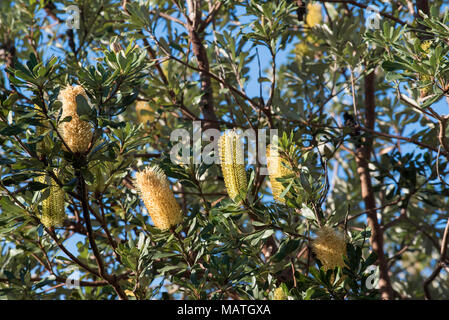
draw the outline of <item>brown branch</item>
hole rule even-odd
[[[391,138],[406,141],[410,143],[412,143],[423,148],[431,150],[435,152],[438,152],[438,148],[435,147],[421,142],[414,139],[402,136],[389,134],[381,132],[376,131],[373,129],[361,126],[356,126],[356,129],[359,129],[372,134],[388,138]],[[447,156],[449,156],[449,152],[447,152],[443,150],[441,153]]]
[[[149,12],[154,15],[158,14],[157,15],[168,20],[170,20],[179,24],[185,27],[186,25],[185,23],[177,18],[163,12],[157,12],[153,10],[150,10]]]
[[[198,117],[183,104],[182,101],[180,104],[177,100],[176,94],[169,86],[169,82],[165,74],[160,65],[160,63],[156,63],[155,67],[158,72],[160,77],[162,81],[167,87],[168,92],[171,100],[174,105],[178,105],[180,108],[182,113],[190,119],[193,120],[197,120]],[[157,59],[156,53],[152,48],[146,38],[143,38],[143,41],[148,54],[149,54],[150,58],[154,60]]]
[[[428,0],[416,0],[416,9],[417,9],[415,13],[418,15],[420,10],[421,11],[425,14],[428,15],[430,14],[430,9],[429,5]]]
[[[84,218],[86,225],[87,236],[92,250],[94,254],[98,267],[100,277],[104,279],[110,283],[120,298],[124,300],[128,300],[126,295],[120,286],[116,278],[116,277],[108,275],[106,272],[103,260],[101,255],[96,244],[91,223],[90,216],[88,201],[86,185],[82,174],[80,170],[76,168],[76,175],[78,179],[79,189],[81,197],[81,201],[83,212]]]
[[[231,91],[235,93],[241,98],[249,102],[249,103],[253,109],[257,111],[259,109],[259,105],[254,100],[249,97],[243,92],[228,83],[222,79],[218,76],[208,71],[203,70],[204,74],[205,72],[209,77],[222,84]],[[168,58],[174,60],[183,65],[193,70],[198,71],[202,71],[198,68],[192,65],[181,60],[167,52],[166,53],[168,57]],[[213,121],[209,119],[210,123],[211,122]],[[215,122],[219,122],[216,119]]]
[[[378,257],[379,267],[379,284],[382,299],[390,300],[394,298],[394,294],[388,272],[388,262],[385,256],[383,246],[383,233],[377,218],[375,196],[371,180],[371,176],[369,168],[369,161],[372,151],[372,138],[367,138],[365,142],[356,148],[356,154],[357,172],[360,178],[362,196],[367,212],[367,216],[368,224],[371,229],[371,235],[370,239],[371,245]],[[365,126],[370,129],[374,129],[375,119],[375,76],[374,71],[365,77]]]
[[[209,65],[209,61],[206,50],[203,44],[203,37],[197,28],[199,26],[204,23],[201,19],[201,13],[199,9],[199,1],[195,0],[188,0],[189,14],[192,21],[188,23],[187,28],[190,42],[192,45],[192,50],[197,60],[199,71],[201,87],[203,94],[200,101],[200,108],[203,114],[205,120],[213,120],[210,122],[204,122],[204,130],[211,128],[219,130],[219,127],[216,122],[218,119],[215,113],[213,91],[211,79],[209,72],[210,68]]]
[[[44,228],[45,230],[55,242],[62,251],[74,262],[82,268],[90,273],[96,275],[97,277],[101,277],[100,276],[97,271],[91,268],[86,264],[81,261],[72,254],[59,240],[55,232],[45,227]]]
[[[448,218],[444,232],[440,250],[440,258],[438,262],[436,267],[433,272],[424,282],[423,287],[424,285],[425,298],[428,299],[432,299],[429,288],[429,286],[433,281],[439,274],[443,267],[446,268],[447,254],[447,250],[449,238],[449,220]]]
[[[421,142],[414,139],[398,135],[395,135],[377,131],[376,130],[359,125],[357,125],[353,128],[356,130],[360,130],[379,136],[387,138],[396,139],[408,142],[429,150],[434,151],[432,152],[438,153],[438,148]],[[277,119],[281,121],[286,121],[316,128],[326,128],[344,130],[344,127],[323,125],[318,123],[309,122],[299,119],[293,119],[276,116],[276,120]],[[440,153],[446,156],[449,156],[449,152],[442,149]]]
[[[423,285],[424,289],[425,296],[426,300],[428,300],[432,299],[431,294],[429,288],[429,286],[433,281],[439,274],[442,268],[442,266],[440,262],[437,265],[437,266],[429,277],[425,280]]]
[[[393,201],[379,207],[374,208],[370,208],[370,209],[362,211],[358,213],[344,219],[340,220],[337,226],[343,224],[348,221],[355,219],[360,216],[362,215],[370,212],[373,211],[381,210],[387,207],[392,206],[399,203],[399,202],[404,200],[404,198],[400,198],[400,199]]]
[[[214,19],[222,6],[224,2],[220,1],[217,1],[214,5],[209,12],[208,16],[206,18],[201,24],[200,28],[198,30],[199,34],[200,32],[201,34]]]
[[[447,249],[449,238],[449,220],[448,218],[446,225],[443,236],[440,249],[440,258],[436,267],[433,272],[424,282],[424,287],[425,295],[426,299],[432,299],[429,288],[429,286],[433,281],[439,274],[442,268],[446,268],[447,253]],[[440,128],[438,137],[440,145],[440,149],[442,147],[447,151],[449,151],[449,145],[446,138],[446,133],[447,121],[449,121],[449,117],[439,118],[439,128]],[[439,179],[444,182],[441,178],[438,169],[438,160],[437,163],[437,170]],[[449,156],[447,156],[447,157],[449,161]]]
[[[448,160],[449,160],[449,144],[446,137],[447,122],[449,121],[449,117],[445,117],[440,119],[439,120],[439,133],[438,137],[441,147],[443,147],[445,152],[444,153]],[[443,153],[439,148],[438,152],[441,153],[439,152]]]
[[[109,285],[106,281],[100,280],[102,281],[82,281],[82,280],[78,282],[80,286],[95,287],[97,287]],[[56,276],[55,279],[51,279],[39,277],[32,277],[30,280],[33,282],[39,282],[45,280],[53,280],[60,283],[66,283],[67,279],[67,278]],[[0,282],[11,282],[11,279],[1,278],[0,277]]]

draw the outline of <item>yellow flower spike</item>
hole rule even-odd
[[[135,295],[133,291],[126,289],[128,290],[124,290],[124,292],[126,295],[131,297],[135,297]]]
[[[307,5],[307,9],[306,22],[307,26],[311,28],[321,23],[323,18],[322,15],[322,9],[321,4],[317,3],[308,3]]]
[[[279,287],[274,290],[273,300],[287,300],[287,296],[282,288],[283,287]]]
[[[422,82],[427,82],[428,84],[420,88],[420,98],[422,99],[431,94],[432,92],[432,77],[428,75],[419,75],[419,80],[424,81]],[[422,42],[420,48],[426,53],[421,53],[418,55],[422,58],[424,58],[429,54],[431,45],[432,45],[432,41],[428,40],[427,40],[423,42]]]
[[[292,50],[295,55],[295,59],[297,63],[301,66],[302,62],[305,57],[313,58],[314,57],[316,58],[320,56],[319,46],[318,41],[312,34],[310,34],[294,46],[296,47]]]
[[[219,138],[219,149],[221,161],[221,166],[225,184],[228,195],[234,202],[239,195],[243,196],[247,188],[247,178],[245,169],[244,152],[243,144],[241,135],[239,135],[234,131],[229,131]]]
[[[321,228],[317,231],[317,235],[316,239],[312,243],[312,247],[313,251],[321,262],[323,266],[324,270],[332,270],[337,267],[344,267],[345,265],[343,256],[346,255],[346,242],[343,235],[342,235],[333,229],[326,226]]]
[[[135,182],[141,197],[156,227],[162,230],[166,230],[181,222],[183,218],[181,209],[175,198],[173,193],[170,188],[168,180],[162,170],[156,166],[148,167],[137,173]]]
[[[285,200],[280,197],[285,188],[281,182],[276,179],[293,174],[295,172],[287,167],[288,163],[284,158],[283,160],[279,153],[278,148],[268,145],[266,150],[267,164],[270,182],[273,196],[275,200],[281,203],[285,203]]]
[[[73,86],[69,86],[60,92],[60,98],[62,102],[62,112],[61,119],[64,119],[69,116],[73,118],[68,122],[64,122],[59,125],[59,130],[61,135],[65,142],[72,152],[77,153],[82,153],[87,150],[91,141],[93,135],[92,126],[89,122],[81,120],[77,113],[77,104],[76,99],[77,95],[82,95],[87,101],[88,98],[83,87],[79,86],[71,87]]]
[[[295,45],[294,52],[298,61],[301,61],[303,57],[311,54],[312,52],[307,43],[305,41],[303,42],[299,42],[299,43]]]
[[[432,41],[428,40],[424,41],[421,45],[421,49],[427,53],[429,53],[431,45],[432,45]]]
[[[49,196],[42,201],[42,205],[41,220],[42,224],[48,228],[62,226],[65,219],[65,209],[64,204],[65,192],[50,176],[41,176],[36,179],[39,182],[44,183],[49,185]],[[54,172],[57,176],[57,171],[55,168]]]
[[[431,80],[432,80],[431,76],[427,75],[422,75],[421,77],[420,75],[420,80],[424,82],[428,82],[429,84],[426,85],[421,88],[420,89],[420,97],[421,99],[426,97],[427,96],[432,93],[432,85]]]

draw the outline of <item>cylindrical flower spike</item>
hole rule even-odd
[[[321,262],[325,270],[331,270],[337,267],[344,267],[345,265],[343,256],[346,255],[346,243],[343,235],[339,234],[333,229],[326,226],[321,228],[317,231],[317,235],[316,239],[312,243],[313,251]]]
[[[173,193],[170,188],[168,180],[162,170],[158,166],[148,167],[136,174],[136,185],[143,201],[156,227],[162,230],[166,230],[181,222],[183,218],[181,209],[175,198]]]
[[[239,195],[243,197],[247,189],[247,178],[245,169],[244,152],[243,143],[240,136],[234,131],[229,131],[219,138],[219,149],[221,161],[221,166],[225,184],[228,195],[234,202]]]
[[[266,151],[267,165],[272,192],[275,200],[281,203],[285,203],[285,199],[280,197],[285,188],[281,182],[276,179],[278,179],[295,173],[288,166],[288,161],[284,159],[280,156],[278,148],[272,145],[268,145]]]
[[[88,98],[83,87],[79,86],[71,87],[73,86],[69,86],[60,92],[60,98],[62,102],[62,112],[61,119],[65,119],[66,117],[71,116],[71,121],[60,123],[59,130],[64,141],[73,153],[84,153],[88,148],[93,136],[92,127],[91,123],[81,120],[77,112],[77,106],[76,97],[81,94],[88,102]]]
[[[283,288],[281,287],[279,287],[274,290],[273,300],[287,300],[287,296],[284,292]]]
[[[65,210],[64,203],[65,193],[63,189],[54,181],[52,177],[45,175],[37,178],[38,182],[44,183],[49,185],[49,196],[42,201],[42,205],[41,220],[42,224],[48,228],[62,226],[65,219]],[[57,174],[57,170],[54,170],[54,173]]]
[[[321,4],[317,3],[308,3],[307,5],[307,9],[306,22],[307,26],[311,28],[318,24],[322,22],[322,9]]]

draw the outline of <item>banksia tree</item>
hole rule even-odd
[[[80,119],[77,109],[78,104],[77,100],[77,96],[82,96],[87,103],[88,98],[83,87],[78,85],[76,87],[68,86],[60,92],[60,97],[62,104],[62,109],[61,120],[63,120],[67,117],[71,117],[71,120],[62,122],[59,126],[61,135],[64,140],[65,144],[69,147],[71,152],[76,153],[84,153],[88,148],[91,142],[93,134],[92,129],[92,125],[87,121]]]
[[[219,144],[219,150],[221,161],[221,168],[227,192],[229,196],[232,200],[236,200],[239,197],[243,197],[247,188],[247,179],[245,167],[244,153],[244,147],[242,139],[242,136],[233,131],[228,131],[220,137]]]
[[[62,226],[64,221],[66,217],[65,210],[65,193],[63,189],[55,182],[53,178],[48,175],[43,175],[35,179],[39,182],[49,185],[48,191],[48,195],[41,203],[41,214],[40,219],[43,225],[49,228]],[[57,175],[57,169],[54,170],[55,175]]]
[[[0,299],[232,299],[273,299],[287,293],[289,299],[449,299],[447,269],[449,182],[449,0],[404,0],[400,1],[292,0],[133,0],[0,0],[0,240]],[[70,29],[69,11],[68,4],[80,7],[80,24]],[[379,287],[370,288],[365,284],[372,265],[378,268]],[[75,269],[80,271],[79,289],[68,288],[66,281]],[[50,176],[35,178],[56,167],[59,187]],[[277,134],[280,151],[265,148]],[[338,275],[330,270],[342,266],[347,263]],[[374,12],[368,4],[376,4],[380,12]],[[146,166],[157,162],[161,169]],[[345,229],[345,238],[336,231]]]
[[[135,184],[153,222],[156,227],[162,230],[167,230],[181,222],[183,217],[181,209],[175,198],[173,193],[170,188],[168,180],[162,170],[156,166],[148,167],[136,174]]]

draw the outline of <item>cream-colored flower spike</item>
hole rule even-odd
[[[279,287],[274,290],[273,299],[274,300],[287,300],[288,297],[287,296],[282,288],[283,287]]]
[[[62,226],[65,219],[65,209],[64,205],[65,191],[49,176],[45,175],[37,178],[36,181],[50,185],[49,196],[42,201],[42,205],[41,220],[42,224],[48,228]],[[57,170],[55,168],[54,173],[57,174]]]
[[[234,131],[229,131],[219,138],[219,149],[221,161],[221,166],[225,184],[229,196],[232,200],[236,199],[238,195],[243,195],[247,187],[247,180],[245,168],[243,143],[240,136]]]
[[[330,227],[326,226],[321,228],[317,232],[317,236],[315,240],[313,240],[312,245],[313,251],[317,256],[323,265],[324,270],[331,270],[338,266],[343,268],[345,265],[343,256],[346,254],[346,242],[343,235],[340,234],[336,231]]]
[[[311,28],[321,23],[323,18],[322,17],[322,8],[320,3],[308,3],[307,5],[307,9],[306,22],[307,26]]]
[[[77,106],[76,99],[77,95],[82,95],[87,101],[88,98],[83,87],[81,86],[69,86],[60,92],[60,99],[62,103],[62,111],[61,120],[71,115],[72,119],[68,122],[64,122],[59,125],[59,131],[65,142],[72,152],[77,153],[82,153],[87,150],[92,139],[93,132],[92,131],[92,124],[79,118],[77,111]]]
[[[267,165],[269,176],[273,197],[275,200],[281,203],[285,203],[285,199],[280,197],[285,188],[281,182],[276,179],[295,173],[286,166],[288,165],[287,161],[280,156],[278,148],[272,145],[268,145],[266,150]]]
[[[137,173],[135,182],[141,197],[156,227],[162,230],[166,230],[181,222],[183,218],[181,209],[175,198],[173,193],[170,188],[168,180],[162,170],[156,166],[144,168],[146,169]]]

